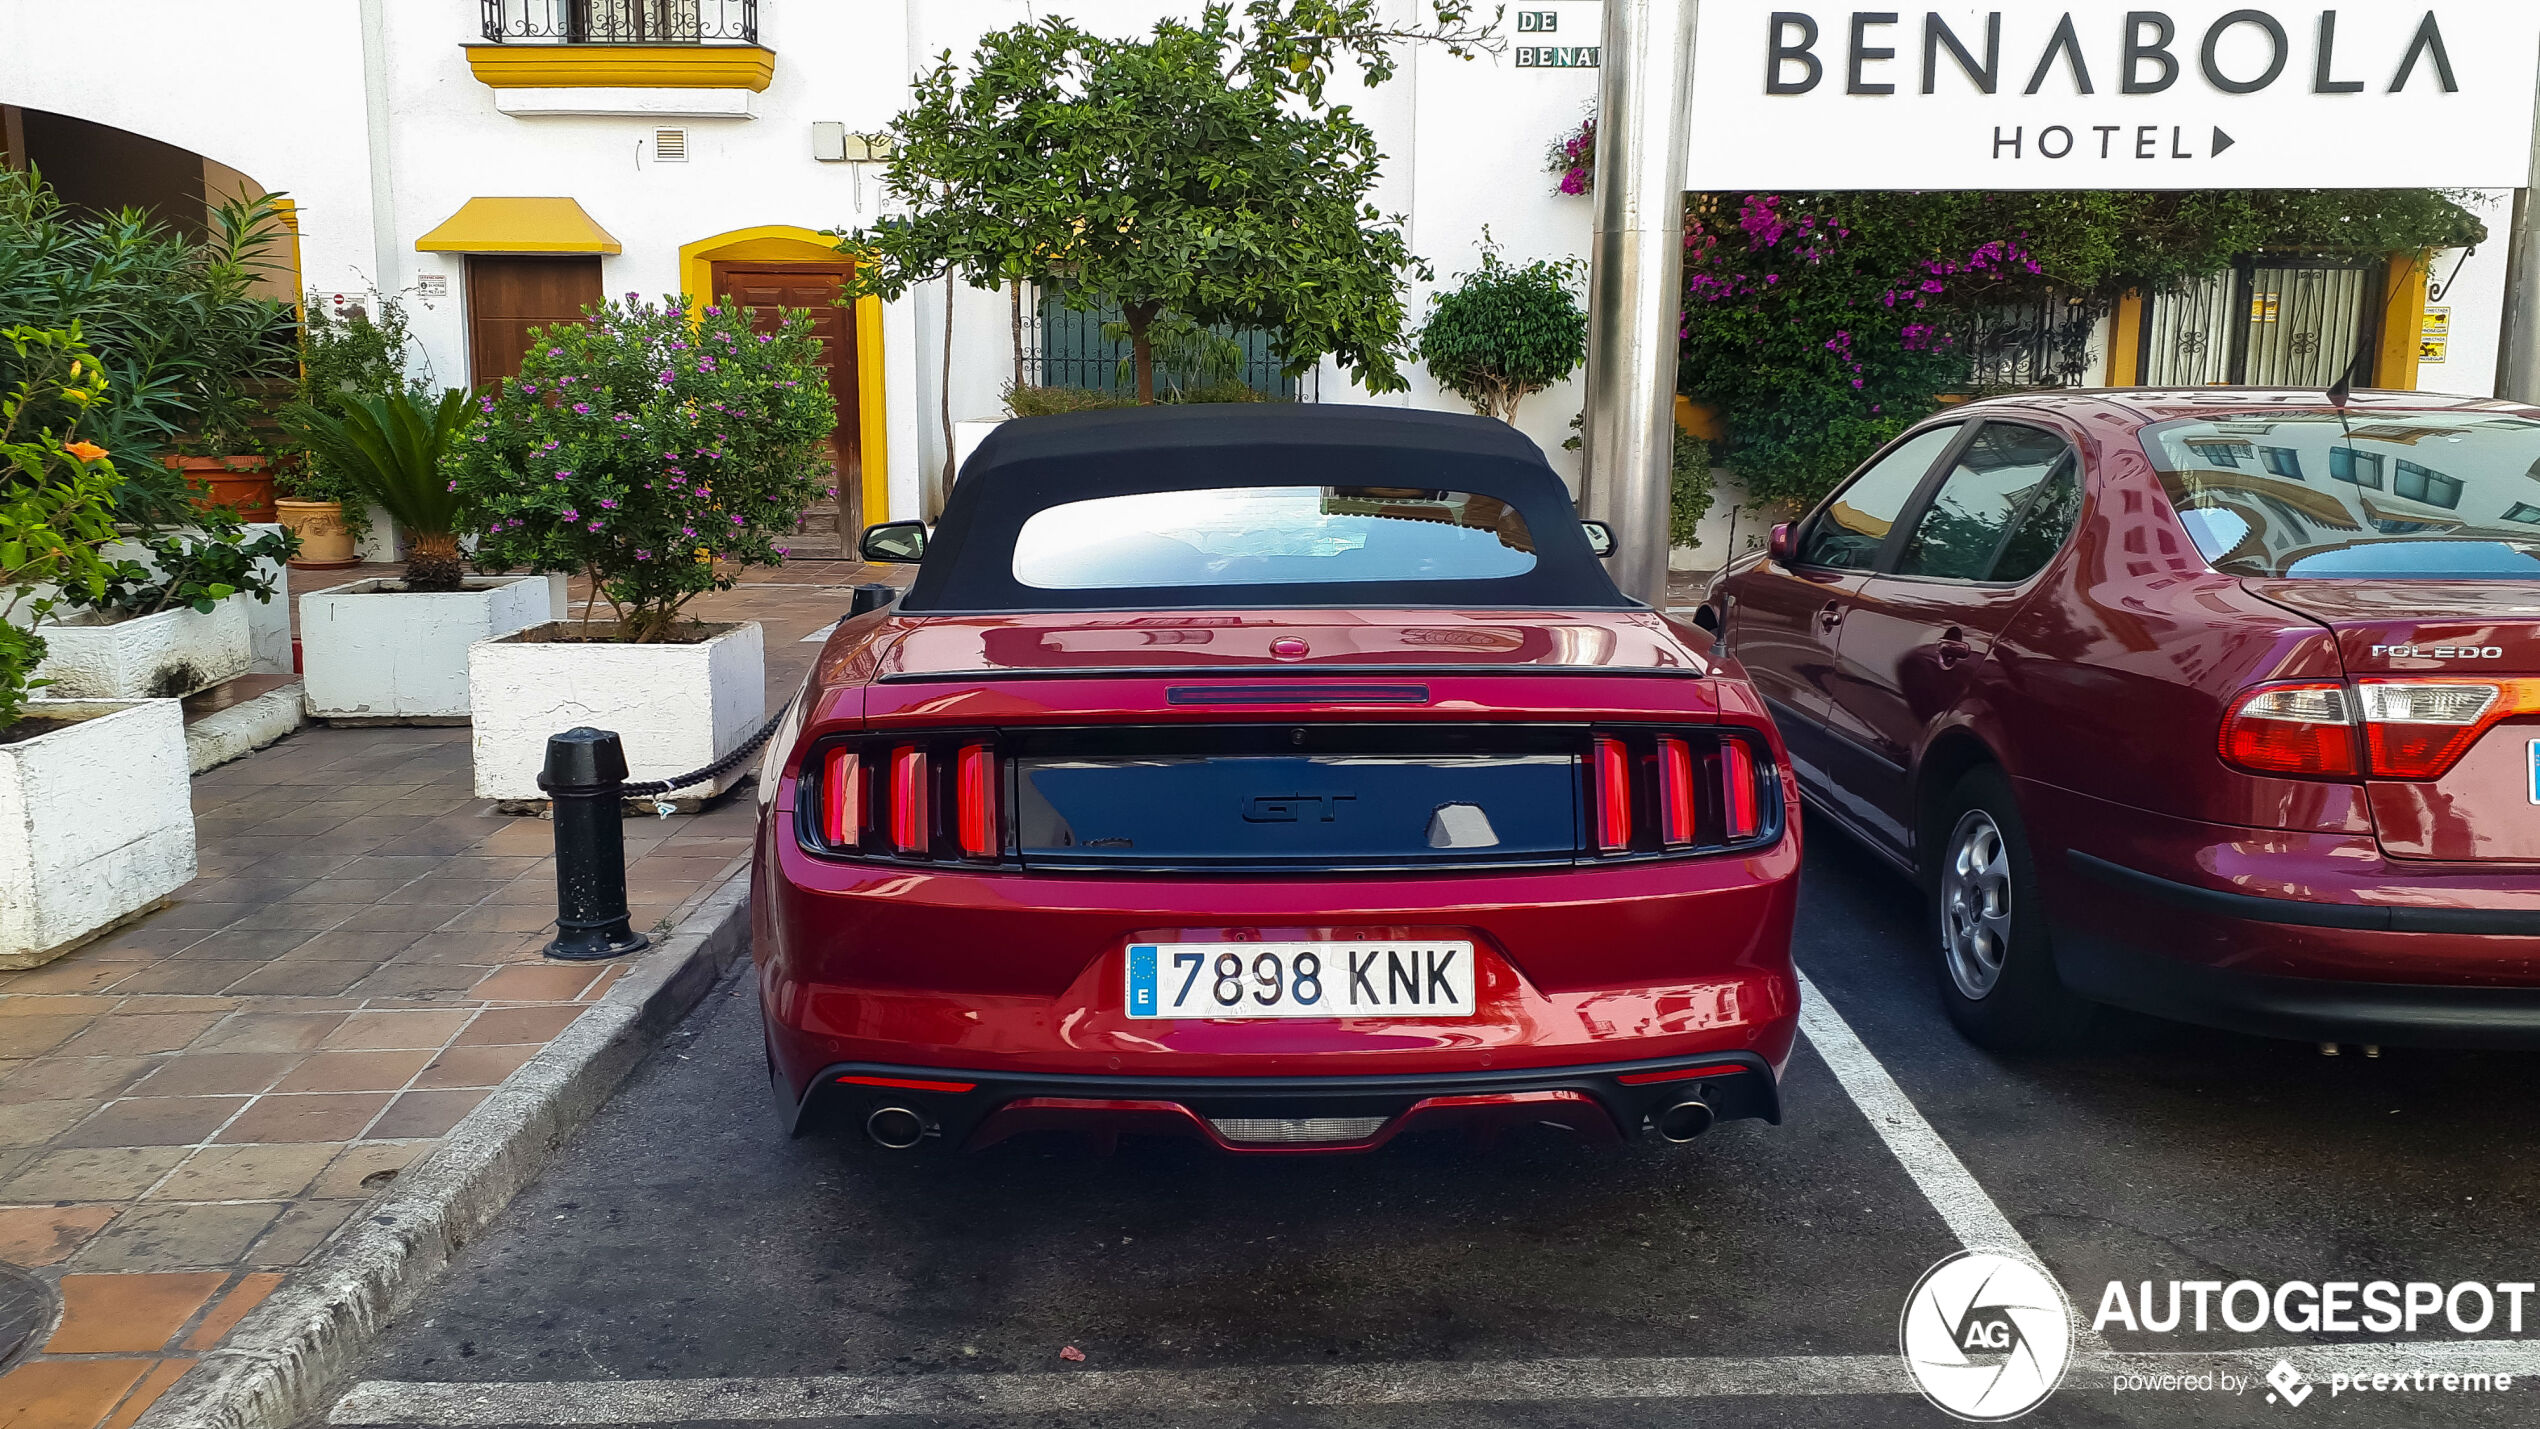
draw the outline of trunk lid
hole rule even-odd
[[[2258,597],[2321,623],[2333,633],[2349,680],[2411,678],[2500,682],[2509,701],[2517,680],[2540,679],[2540,585],[2522,581],[2351,580],[2318,578],[2243,578],[2243,585]],[[2540,784],[2535,784],[2535,760],[2540,760],[2540,713],[2508,715],[2492,724],[2437,778],[2426,780],[2371,779],[2366,785],[2380,846],[2397,858],[2475,861],[2540,861]]]
[[[1708,674],[1709,664],[1668,621],[1653,612],[1543,613],[1471,613],[1436,611],[1027,614],[907,620],[880,654],[876,674],[883,681],[958,679],[967,676],[1121,675],[1154,672],[1224,673],[1249,667],[1278,674],[1408,670]]]

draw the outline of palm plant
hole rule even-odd
[[[460,590],[464,571],[460,540],[469,520],[468,500],[440,470],[441,458],[467,419],[468,391],[450,388],[437,399],[413,390],[376,394],[336,394],[331,411],[308,407],[293,412],[289,425],[298,444],[336,472],[359,495],[383,507],[408,534],[406,586],[411,592]]]

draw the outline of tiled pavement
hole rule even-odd
[[[465,728],[310,729],[194,780],[201,875],[168,906],[39,970],[0,974],[0,1258],[57,1281],[64,1309],[58,1328],[0,1380],[0,1429],[92,1429],[130,1424],[297,1265],[600,994],[623,968],[549,962],[540,956],[554,905],[550,823],[503,816],[472,796]],[[694,816],[626,824],[630,903],[637,927],[663,926],[746,864],[754,805],[745,790]],[[867,568],[842,562],[786,567],[695,606],[702,619],[756,618],[766,624],[770,708],[792,691],[819,646],[801,638],[838,617]]]

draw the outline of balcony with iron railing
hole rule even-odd
[[[772,82],[775,54],[759,42],[759,0],[481,0],[482,38],[465,46],[473,73],[494,92],[498,109],[519,116],[576,114],[748,118],[754,97]]]
[[[758,0],[481,0],[483,39],[494,44],[621,45],[756,45],[758,41]]]

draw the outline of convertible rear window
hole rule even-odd
[[[2540,579],[2540,421],[2506,414],[2469,412],[2365,413],[2316,411],[2227,420],[2176,421],[2144,429],[2145,446],[2191,538],[2210,564],[2229,575],[2305,578]]]
[[[1536,566],[1534,542],[1522,514],[1503,500],[1464,492],[1410,488],[1282,486],[1209,488],[1102,497],[1050,506],[1028,517],[1016,536],[1012,567],[1015,580],[1029,588],[1060,591],[1116,590],[1158,587],[1301,585],[1492,580],[1524,575]]]

